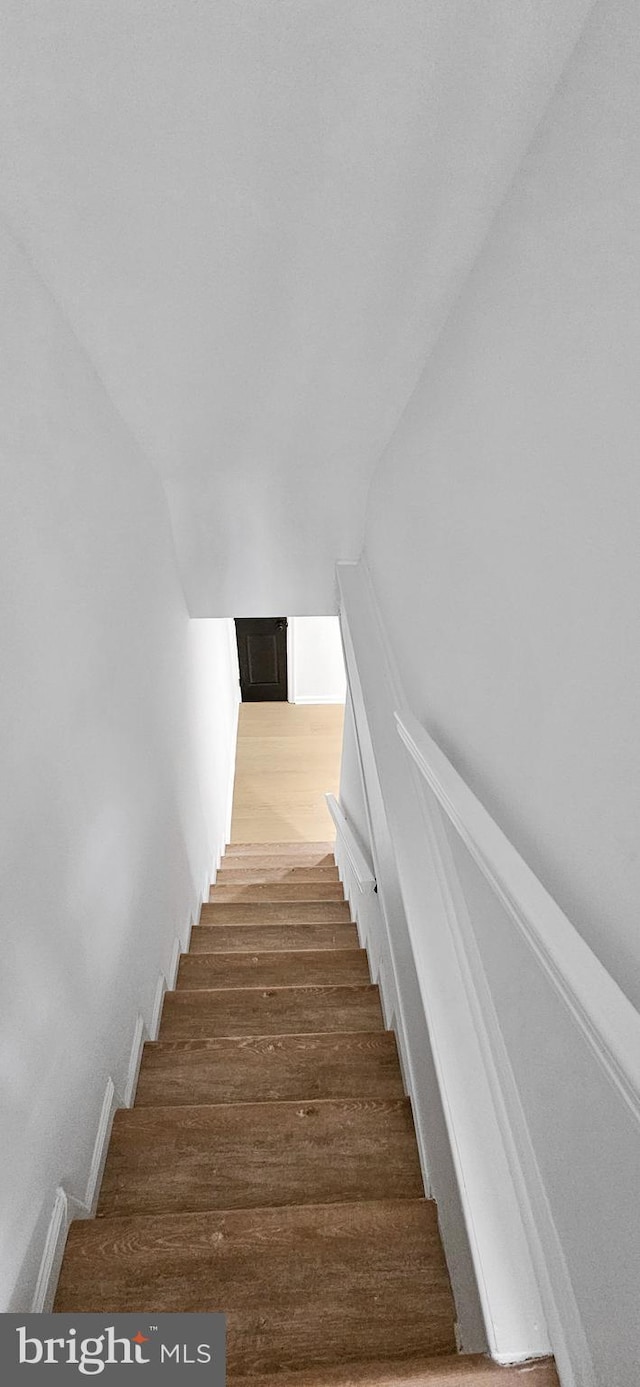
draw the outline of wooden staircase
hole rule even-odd
[[[558,1387],[551,1362],[502,1369],[483,1357],[455,1354],[454,1307],[433,1204],[424,1195],[409,1100],[404,1095],[393,1034],[384,1030],[377,987],[372,985],[329,845],[323,844],[231,845],[179,970],[176,990],[166,995],[158,1041],[145,1045],[135,1105],[116,1113],[95,1221],[76,1221],[70,1231],[54,1307],[58,1311],[226,1311],[229,1387],[523,1387]]]

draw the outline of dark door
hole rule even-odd
[[[236,627],[242,701],[287,701],[287,618],[236,618]]]

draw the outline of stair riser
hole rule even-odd
[[[182,956],[177,981],[177,990],[194,989],[298,987],[343,985],[369,982],[367,958],[364,950],[343,950],[302,951],[290,953],[279,952],[254,954],[237,952],[208,954],[196,953]]]
[[[144,1048],[135,1106],[146,1106],[325,1099],[335,1098],[398,1099],[404,1095],[394,1038],[391,1032],[358,1033],[208,1041],[203,1042],[149,1043]]]
[[[250,842],[242,843],[238,842],[230,844],[225,849],[224,860],[229,862],[233,859],[255,856],[286,858],[294,862],[298,861],[300,857],[309,856],[316,858],[328,859],[333,863],[334,842],[301,841],[295,842]]]
[[[419,1198],[423,1191],[409,1102],[405,1099],[395,1102],[338,1101],[201,1107],[121,1110],[116,1114],[98,1209],[98,1216],[187,1212],[201,1210],[268,1207],[396,1198]]]
[[[383,1023],[377,987],[351,987],[227,990],[206,992],[197,990],[168,993],[165,997],[159,1040],[311,1034],[364,1030],[383,1030]]]

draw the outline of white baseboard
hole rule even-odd
[[[94,1216],[109,1143],[114,1113],[119,1105],[118,1098],[113,1080],[109,1077],[105,1088],[84,1197],[79,1199],[70,1194],[62,1185],[57,1188],[44,1246],[31,1307],[32,1313],[49,1313],[52,1308],[69,1228],[72,1221],[78,1218],[88,1219]]]
[[[71,1218],[68,1196],[61,1186],[56,1191],[52,1213],[47,1233],[31,1308],[32,1313],[49,1313],[52,1307]]]
[[[93,1216],[97,1202],[102,1175],[104,1170],[114,1114],[120,1104],[113,1080],[109,1076],[106,1086],[94,1146],[83,1204],[87,1211],[87,1216]]]
[[[182,951],[186,953],[189,951],[192,932],[194,927],[199,921],[201,910],[202,902],[198,901],[196,910],[190,913],[188,924],[182,942]]]
[[[123,1092],[119,1093],[111,1076],[107,1078],[84,1195],[81,1200],[59,1185],[56,1191],[31,1306],[33,1313],[49,1313],[52,1307],[70,1223],[77,1218],[87,1219],[94,1216],[106,1160],[114,1114],[119,1106],[130,1107],[134,1101],[144,1044],[149,1039],[155,1039],[158,1033],[165,992],[175,986],[181,953],[188,950],[196,912],[190,911],[182,938],[176,934],[167,973],[159,972],[149,1026],[140,1012],[136,1018]]]
[[[159,973],[149,1028],[140,1012],[136,1020],[123,1097],[123,1106],[130,1107],[134,1101],[144,1044],[146,1040],[156,1038],[158,1033],[165,993],[175,987],[181,954],[188,951],[194,920],[191,912],[183,937],[175,937],[167,976],[164,972]]]
[[[74,1219],[89,1217],[89,1212],[85,1204],[68,1193],[63,1187],[59,1186],[56,1191],[32,1303],[30,1308],[32,1313],[51,1313],[53,1306],[69,1228]]]
[[[144,1043],[147,1037],[147,1028],[142,1014],[138,1014],[136,1022],[127,1072],[127,1078],[123,1098],[125,1107],[131,1107],[135,1096]]]
[[[345,705],[345,700],[344,696],[340,697],[330,696],[312,695],[308,696],[300,696],[290,697],[289,701],[297,705]]]
[[[167,990],[173,991],[176,985],[180,962],[181,955],[183,951],[183,941],[177,936],[174,941],[167,979]]]
[[[160,973],[157,983],[149,1028],[149,1036],[150,1040],[155,1041],[158,1034],[164,998],[164,995],[167,989],[167,981],[164,973]]]
[[[428,1153],[428,1135],[425,1122],[424,1106],[418,1099],[416,1071],[420,1069],[419,1057],[412,1057],[402,1004],[397,985],[388,939],[388,929],[380,901],[379,929],[385,932],[387,946],[384,951],[372,932],[368,932],[364,923],[363,906],[369,917],[372,907],[352,883],[348,862],[345,866],[345,883],[352,913],[356,923],[361,944],[366,949],[371,979],[378,985],[385,1029],[392,1031],[396,1038],[400,1068],[405,1093],[411,1099],[414,1125],[426,1198],[433,1198]],[[342,846],[338,836],[337,845],[338,854]]]

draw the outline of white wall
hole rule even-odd
[[[238,713],[240,698],[238,657],[234,618],[192,618],[189,623],[188,632],[192,668],[188,672],[192,701],[190,720],[195,730],[197,755],[203,809],[208,841],[212,844],[216,855],[230,840]]]
[[[640,1017],[417,723],[404,714],[422,777],[399,739],[395,715],[408,704],[363,565],[345,565],[339,574],[346,657],[371,816],[374,860],[385,929],[380,930],[367,902],[356,897],[357,917],[379,975],[387,1017],[395,1012],[421,1150],[436,1200],[464,1348],[472,1348],[478,1327],[473,1317],[473,1279],[478,1287],[490,1353],[505,1363],[554,1351],[563,1387],[625,1387],[636,1378],[640,1351],[640,1327],[636,1311],[640,1278],[640,1208],[637,1197],[640,1162]]]
[[[410,704],[632,1001],[640,1005],[640,945],[638,937],[640,784],[638,597],[640,590],[640,390],[640,10],[634,0],[598,4],[418,388],[375,476],[369,508],[365,554]]]
[[[288,618],[288,643],[289,701],[295,703],[344,703],[346,694],[346,680],[338,616]]]
[[[201,616],[335,613],[334,561],[359,557],[370,474],[420,374],[430,343],[442,324],[593,0],[314,0],[215,0],[113,0],[98,5],[79,0],[3,0],[0,103],[3,155],[2,200],[28,249],[88,349],[120,412],[165,480],[189,610]]]
[[[127,431],[59,310],[17,246],[1,233],[0,447],[2,462],[0,529],[1,648],[0,723],[2,961],[0,1016],[0,1310],[29,1308],[57,1185],[83,1200],[107,1077],[123,1093],[138,1012],[149,1026],[160,970],[168,973],[176,935],[185,936],[225,837],[237,704],[232,622],[190,622],[176,571],[165,499],[156,477]]]

